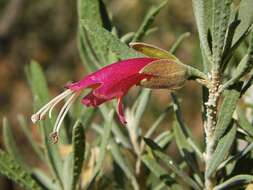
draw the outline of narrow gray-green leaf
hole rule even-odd
[[[119,59],[125,59],[137,57],[143,57],[143,55],[138,53],[135,51],[129,48],[118,39],[112,34],[108,31],[100,26],[94,23],[89,20],[82,20],[81,22],[81,26],[83,26],[87,31],[92,38],[100,43],[100,47],[104,49],[109,49],[114,53],[116,54]]]
[[[184,123],[182,114],[178,99],[174,93],[171,93],[171,95],[173,103],[173,107],[175,115],[175,128],[179,128],[175,130],[179,133],[176,134],[179,135],[182,139],[183,140],[182,142],[178,141],[179,145],[181,144],[184,148],[186,146],[190,152],[196,153],[196,155],[199,155],[199,152],[203,152],[200,148],[200,147],[195,140],[191,132],[188,127]],[[200,149],[196,152],[195,150],[197,149],[195,148]],[[194,144],[194,147],[191,146],[191,144]],[[189,140],[192,143],[190,144],[189,145]],[[203,158],[201,157],[200,157],[201,159]],[[179,147],[180,149],[180,146]]]
[[[40,66],[37,62],[33,61],[32,60],[31,64],[26,67],[26,73],[28,81],[32,90],[32,91],[34,98],[34,106],[36,110],[40,108],[49,100],[49,96],[48,89],[45,77]],[[41,122],[39,123],[40,125],[43,143],[45,148],[46,156],[48,159],[50,166],[51,169],[54,175],[58,178],[58,182],[62,185],[61,176],[62,163],[58,148],[57,146],[52,144],[49,139],[49,134],[50,134],[53,127],[52,121],[50,120],[46,120],[48,121]]]
[[[89,71],[93,71],[97,69],[101,66],[99,63],[100,62],[99,58],[103,59],[103,61],[104,61],[103,57],[98,57],[101,55],[105,55],[103,51],[100,48],[96,49],[96,46],[99,46],[99,42],[95,40],[95,41],[92,42],[92,40],[87,31],[80,26],[80,22],[82,19],[86,19],[91,20],[98,25],[102,27],[102,19],[100,13],[100,11],[99,0],[78,0],[77,6],[78,6],[79,27],[78,34],[78,44],[80,55],[82,59],[83,63],[89,70]]]
[[[87,33],[81,26],[79,26],[77,42],[78,44],[78,48],[82,62],[87,70],[90,72],[98,69],[100,66],[98,62],[99,61],[95,55],[95,53],[91,46],[91,45],[88,38]]]
[[[62,177],[63,181],[64,189],[68,189],[68,190],[72,189],[73,179],[74,179],[73,172],[74,168],[73,170],[73,154],[72,152],[69,154],[64,158],[62,172]]]
[[[133,187],[135,190],[139,189],[138,186],[137,180],[134,174],[134,173],[133,169],[128,161],[124,156],[120,150],[120,148],[118,144],[112,139],[111,138],[110,145],[110,150],[115,161],[120,167],[124,172],[127,177],[131,182]]]
[[[146,154],[141,157],[141,158],[144,163],[146,166],[151,172],[152,173],[159,179],[165,183],[167,185],[172,185],[170,184],[175,183],[175,180],[168,175],[167,171],[156,162],[156,160],[150,156],[151,155]]]
[[[232,0],[226,0],[222,1],[218,0],[214,0],[213,3],[213,24],[212,35],[213,33],[212,40],[212,47],[214,66],[216,71],[221,63],[221,61],[223,50],[223,48],[225,44],[225,40],[226,32],[228,27],[230,15],[231,7]]]
[[[113,119],[112,124],[112,131],[114,135],[117,140],[117,142],[119,142],[123,144],[126,148],[130,148],[131,147],[130,143],[128,139],[124,134],[119,127],[120,127],[122,126],[118,126],[116,122]],[[103,105],[99,107],[99,109],[101,112],[104,119],[105,121],[108,117],[109,108],[105,105]]]
[[[201,46],[205,55],[209,61],[210,63],[212,59],[211,51],[208,42],[208,29],[210,29],[212,24],[212,0],[193,0],[193,4],[195,19],[196,19],[197,27],[199,35]]]
[[[138,98],[136,104],[137,102],[137,106],[134,114],[134,126],[135,124],[134,128],[138,127],[140,123],[142,117],[149,101],[150,96],[151,94],[151,90],[149,89],[143,89],[141,92],[141,93]]]
[[[232,162],[232,161],[236,161],[242,158],[248,154],[249,152],[253,150],[253,142],[251,142],[251,143],[247,145],[244,149],[235,155],[234,155],[230,157],[219,165],[218,169],[220,169],[224,167],[228,164]]]
[[[236,30],[236,32],[233,39],[233,44],[236,44],[240,38],[246,34],[244,33],[247,33],[250,27],[253,23],[253,13],[252,9],[253,5],[253,1],[251,0],[241,0],[240,2],[239,9],[239,13],[238,18],[240,21],[240,23]]]
[[[157,136],[154,141],[162,148],[164,148],[170,144],[174,137],[174,136],[173,132],[169,131],[166,131],[162,133]]]
[[[31,88],[34,99],[37,103],[37,107],[36,105],[35,109],[41,108],[40,107],[49,100],[48,86],[47,85],[45,77],[42,70],[40,66],[37,62],[33,60],[30,65],[26,67],[26,75]]]
[[[19,115],[18,118],[19,125],[20,125],[22,130],[26,137],[32,147],[34,151],[40,159],[41,161],[45,161],[45,157],[40,147],[39,148],[38,142],[36,142],[31,132],[31,129],[29,129],[29,125],[28,124],[23,116]]]
[[[159,126],[166,116],[171,107],[168,107],[156,120],[150,127],[144,136],[146,138],[152,137],[151,136]]]
[[[184,133],[178,123],[179,122],[174,122],[173,129],[173,130],[177,145],[179,149],[180,153],[184,159],[187,163],[190,168],[197,173],[200,174],[200,173],[197,162],[196,157],[192,148],[187,141],[188,136],[187,138],[184,134]]]
[[[168,168],[174,172],[177,176],[188,184],[188,185],[197,190],[201,190],[201,188],[194,180],[189,177],[187,173],[186,173],[177,166],[177,164],[167,155],[158,150],[153,150],[154,154],[165,163]]]
[[[130,161],[125,158],[120,149],[120,144],[119,146],[115,140],[111,138],[109,143],[110,145],[110,149],[109,149],[112,155],[114,160],[120,167],[125,173],[125,174],[130,181],[131,179],[132,184],[134,189],[138,189],[138,185],[134,174],[134,170],[129,162]],[[93,127],[97,133],[98,132],[101,135],[105,134],[104,133],[100,126],[94,125],[93,126]]]
[[[43,185],[43,190],[58,190],[59,188],[55,182],[55,178],[54,180],[51,176],[48,176],[45,172],[40,169],[37,168],[33,170],[33,172],[34,176],[39,183]]]
[[[240,91],[242,84],[243,83],[238,83],[229,89],[224,91],[224,99],[221,106],[218,116],[218,120],[215,129],[214,133],[214,137],[215,145],[219,139],[224,133],[230,124],[231,123],[233,114],[235,110],[237,103],[240,97]]]
[[[77,183],[79,179],[82,169],[84,159],[85,149],[85,139],[84,130],[82,126],[80,125],[79,121],[77,121],[74,126],[73,129],[73,135],[72,139],[73,145],[73,168],[72,175],[71,175],[73,178],[71,185],[71,189],[74,190],[76,189]]]
[[[212,156],[209,167],[208,167],[206,172],[206,176],[210,177],[216,170],[221,163],[226,157],[229,153],[229,151],[234,142],[236,135],[236,127],[234,124],[229,131],[220,139],[218,144]]]
[[[148,30],[152,24],[155,18],[155,17],[166,4],[167,4],[168,0],[162,0],[158,5],[154,6],[153,5],[147,13],[142,23],[139,28],[135,34],[134,38],[133,38],[132,42],[141,41],[145,34]]]
[[[0,173],[4,175],[18,184],[25,189],[30,190],[42,190],[42,188],[37,182],[25,168],[24,168],[9,155],[5,152],[2,150],[0,150]]]
[[[239,80],[244,76],[250,72],[253,66],[253,31],[251,32],[250,41],[247,54],[246,54],[240,62],[235,71],[232,78],[223,85],[223,89],[227,88],[235,83]]]
[[[8,153],[19,162],[19,164],[23,166],[24,168],[25,164],[21,156],[21,154],[18,149],[17,146],[16,142],[14,140],[13,133],[12,133],[10,125],[7,119],[5,117],[3,120],[3,139],[5,147]]]
[[[102,25],[102,22],[99,7],[99,1],[97,0],[78,0],[78,11],[79,19],[89,19],[93,21],[93,22],[97,24]]]
[[[113,118],[114,113],[113,110],[111,110],[108,115],[104,126],[103,133],[101,138],[102,138],[99,150],[99,156],[94,169],[93,172],[93,173],[89,180],[89,184],[87,185],[91,185],[90,184],[99,173],[103,164],[104,159],[106,155],[107,147],[110,141],[111,133],[112,124]]]
[[[173,54],[175,54],[177,50],[181,44],[186,38],[190,36],[190,33],[188,32],[186,32],[182,34],[177,38],[176,42],[174,42],[172,47],[170,48],[169,52]]]
[[[239,175],[235,176],[216,186],[215,186],[213,190],[227,190],[237,186],[237,187],[241,187],[246,184],[248,184],[252,182],[253,182],[253,175]]]
[[[253,137],[253,128],[251,124],[248,120],[247,117],[246,117],[244,112],[239,108],[237,110],[238,120],[237,120],[239,125],[241,125],[239,126],[252,137]]]

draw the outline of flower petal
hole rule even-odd
[[[82,104],[83,104],[89,107],[89,106],[96,107],[108,100],[110,99],[105,99],[98,97],[93,94],[93,92],[90,92],[89,94],[85,96],[82,100]]]
[[[127,123],[124,113],[123,108],[122,97],[119,97],[118,100],[118,108],[117,113],[120,120],[122,124],[126,124]]]
[[[116,97],[124,96],[131,87],[137,84],[139,84],[139,82],[145,78],[147,78],[148,75],[144,74],[135,74],[131,76],[129,76],[126,78],[122,78],[122,79],[118,81],[114,81],[113,83],[109,83],[105,85],[102,85],[98,88],[93,91],[93,94],[98,97],[106,99],[110,99]]]
[[[120,61],[109,65],[93,73],[86,76],[81,80],[75,83],[73,83],[67,86],[69,88],[73,90],[78,90],[90,87],[98,87],[96,86],[100,84],[103,85],[108,85],[112,84],[117,83],[117,82],[127,78],[139,72],[144,66],[157,59],[153,58],[132,58],[134,59],[129,59]]]

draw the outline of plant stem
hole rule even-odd
[[[206,144],[205,161],[206,167],[205,165],[205,170],[206,172],[210,164],[210,162],[212,158],[215,147],[214,135],[214,131],[217,120],[217,112],[218,102],[220,95],[219,89],[220,83],[220,76],[219,72],[215,69],[213,69],[211,75],[211,85],[209,89],[209,93],[208,100],[206,104],[207,109],[207,117],[205,125],[205,136]],[[216,182],[215,181],[215,175],[209,176],[207,176],[205,171],[205,188],[207,190],[212,190]]]

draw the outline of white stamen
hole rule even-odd
[[[75,95],[76,94],[72,94],[70,97],[65,103],[61,109],[59,114],[58,115],[56,120],[55,123],[53,130],[53,132],[59,132],[56,130],[56,126],[58,125],[58,123],[62,117],[63,114],[65,110],[68,106]]]
[[[53,131],[50,136],[51,136],[52,141],[54,144],[58,142],[58,136],[61,125],[67,113],[77,97],[79,96],[79,93],[74,93],[76,94],[72,94],[67,101],[63,106],[58,116],[57,117],[53,130]]]
[[[52,112],[55,106],[61,101],[63,100],[61,99],[58,100],[53,104],[49,110],[49,115],[48,113],[50,119],[52,116]]]
[[[44,106],[36,113],[32,115],[31,119],[33,123],[35,123],[40,120],[42,120],[45,116],[46,112],[53,106],[51,105],[55,106],[56,104],[55,105],[56,101],[58,103],[67,96],[73,93],[73,91],[69,89],[65,91],[59,95],[54,98],[50,101]]]
[[[59,115],[58,114],[57,120],[55,124],[55,126],[53,130],[53,131],[58,133],[60,129],[61,123],[62,125],[63,120],[65,117],[68,111],[74,102],[76,98],[77,98],[79,94],[73,94],[68,100],[62,108]]]
[[[67,101],[65,103],[61,109],[60,112],[57,117],[56,121],[54,125],[53,131],[50,136],[52,140],[53,143],[57,143],[58,139],[58,135],[62,122],[70,108],[76,99],[80,94],[80,91],[73,91],[69,89],[54,98],[44,106],[36,113],[32,115],[31,119],[33,123],[34,123],[45,118],[46,113],[48,112],[50,118],[51,118],[54,107],[61,101],[65,98],[68,97]]]

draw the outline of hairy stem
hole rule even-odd
[[[211,85],[209,89],[209,95],[207,103],[206,102],[207,117],[205,125],[206,147],[205,156],[205,160],[206,166],[205,165],[205,170],[206,172],[210,164],[210,162],[212,158],[215,147],[214,136],[214,131],[217,120],[217,114],[218,100],[220,96],[219,88],[220,84],[220,75],[218,71],[217,70],[213,70],[211,74]],[[215,181],[215,175],[211,176],[207,176],[205,171],[205,188],[207,190],[212,190],[216,182]]]

